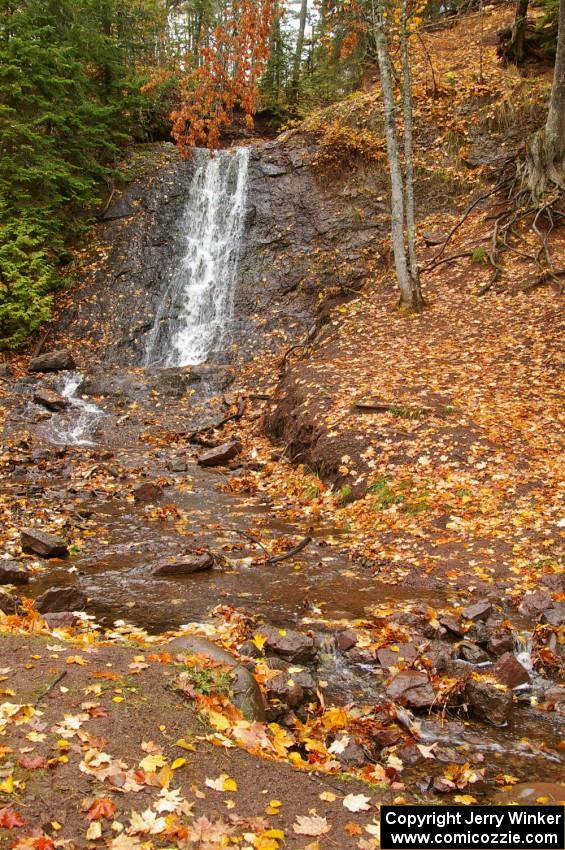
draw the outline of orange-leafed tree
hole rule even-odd
[[[258,102],[258,84],[269,57],[270,33],[276,9],[276,0],[225,0],[214,26],[202,33],[197,49],[196,61],[191,69],[182,73],[179,85],[179,107],[172,112],[172,134],[182,155],[189,156],[193,146],[218,147],[222,131],[231,125],[236,108],[244,113],[247,124],[251,127]]]

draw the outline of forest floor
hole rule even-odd
[[[442,159],[444,146],[456,139],[462,159],[476,156],[475,120],[463,120],[461,105],[476,82],[469,53],[480,50],[484,89],[493,126],[510,128],[526,109],[534,112],[545,86],[543,74],[522,80],[498,67],[494,43],[498,9],[467,20],[464,48],[459,29],[426,38],[432,66],[451,69],[433,81],[426,53],[416,60],[417,121],[432,113],[438,134],[420,149],[422,173],[453,187],[459,207],[451,216],[431,214],[420,220],[420,252],[426,308],[417,317],[399,314],[391,269],[383,267],[362,291],[335,309],[313,343],[249,363],[229,393],[244,400],[244,414],[213,435],[216,442],[237,438],[243,449],[230,474],[203,473],[193,460],[201,449],[167,433],[157,411],[127,409],[140,423],[131,451],[38,446],[29,435],[11,433],[2,453],[1,517],[6,541],[2,564],[15,561],[29,572],[35,596],[54,582],[94,589],[101,628],[89,617],[44,621],[27,601],[16,611],[9,600],[28,595],[19,587],[0,599],[0,838],[16,848],[215,848],[321,850],[377,847],[380,802],[483,802],[563,800],[563,605],[561,457],[562,439],[559,278],[539,284],[539,233],[522,226],[503,256],[504,271],[494,283],[488,258],[499,202],[487,197],[467,217],[444,248],[425,244],[451,232],[473,196],[491,186],[500,161],[483,162],[463,177]],[[192,629],[216,641],[245,660],[271,701],[274,687],[259,628],[261,620],[276,622],[281,639],[289,622],[314,639],[343,637],[334,676],[379,657],[366,699],[333,699],[322,667],[309,704],[267,723],[244,720],[230,702],[229,673],[202,657],[187,659],[165,647],[181,620],[188,593],[205,610],[227,603]],[[215,550],[217,570],[164,585],[136,572],[146,559],[187,545]],[[21,552],[20,531],[31,524],[64,537],[70,545],[69,558],[45,561]],[[494,662],[521,645],[531,691],[464,661]],[[557,226],[546,238],[556,272],[565,268],[565,232]],[[153,504],[134,504],[133,489],[150,481],[166,493]],[[315,538],[298,556],[270,565],[265,557],[282,554],[307,534]],[[302,665],[273,666],[288,675],[281,692],[288,701]],[[15,401],[9,381],[0,384],[3,412]],[[508,724],[498,727],[487,722],[503,701]],[[180,456],[188,460],[188,473],[175,474],[167,464]],[[129,611],[146,628],[108,621]],[[13,358],[15,376],[25,376],[28,357]],[[487,697],[467,712],[477,690]],[[405,675],[411,687],[393,689]],[[130,584],[119,582],[122,567]]]

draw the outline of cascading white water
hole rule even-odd
[[[234,288],[245,215],[249,151],[246,147],[212,153],[206,150],[195,150],[196,166],[190,187],[181,225],[182,241],[178,266],[173,272],[158,309],[146,346],[145,365],[174,366],[194,365],[205,362],[211,354],[220,351],[225,344],[233,314]]]
[[[83,380],[83,376],[79,373],[71,372],[64,376],[62,385],[59,387],[61,395],[70,401],[69,408],[52,416],[43,430],[44,436],[52,443],[57,445],[78,446],[90,446],[95,445],[92,435],[101,418],[106,414],[95,404],[87,401],[76,394],[79,387]]]

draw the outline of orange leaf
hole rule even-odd
[[[115,804],[107,798],[96,799],[88,811],[87,816],[90,821],[99,820],[102,818],[113,818],[116,810]]]

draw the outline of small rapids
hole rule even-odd
[[[235,280],[245,217],[249,152],[245,147],[212,153],[202,150],[195,151],[196,167],[188,195],[181,227],[181,242],[178,247],[179,260],[159,305],[146,345],[144,365],[171,366],[197,365],[206,361],[213,354],[220,355],[226,347],[233,310]]]
[[[83,375],[78,372],[72,372],[65,375],[58,389],[61,395],[69,401],[69,408],[53,415],[42,429],[42,436],[49,442],[55,445],[74,446],[93,446],[97,444],[94,438],[95,432],[100,422],[106,415],[97,405],[81,397],[77,392],[83,381]]]

